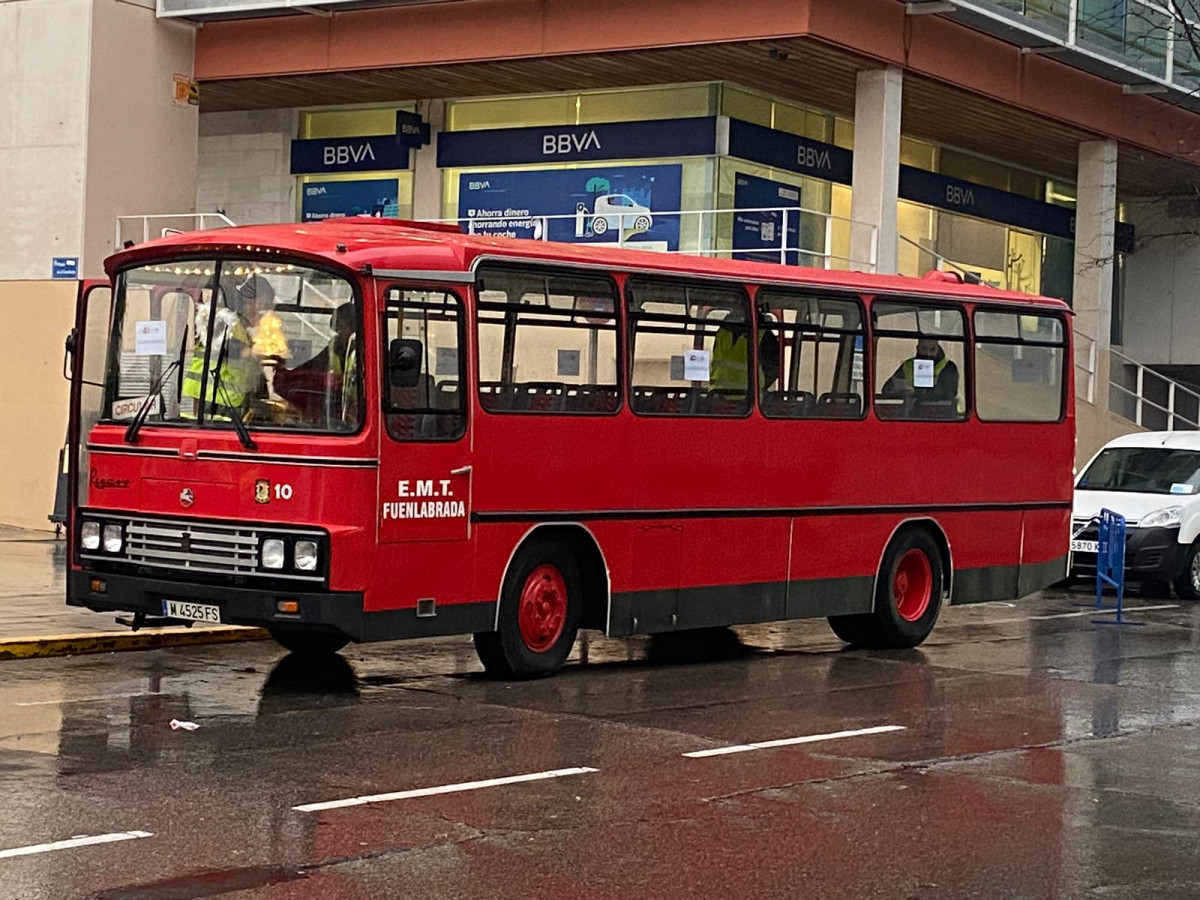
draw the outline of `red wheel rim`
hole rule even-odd
[[[555,645],[563,632],[567,607],[567,590],[562,574],[554,565],[542,564],[530,573],[521,592],[518,609],[518,621],[520,634],[526,646],[534,652],[545,652]]]
[[[921,618],[929,607],[932,596],[932,569],[929,559],[923,551],[914,548],[907,551],[901,558],[896,568],[893,580],[893,599],[895,607],[900,617],[907,621],[916,621]]]

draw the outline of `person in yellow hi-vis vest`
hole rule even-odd
[[[748,390],[747,378],[749,369],[747,355],[749,350],[748,329],[745,322],[726,319],[722,323],[715,337],[710,366],[710,387],[719,390],[742,391]],[[774,382],[778,374],[778,344],[772,333],[763,327],[758,352],[760,389],[764,389]]]
[[[253,341],[250,331],[260,308],[273,302],[274,290],[263,276],[254,275],[237,284],[225,294],[228,305],[217,310],[208,362],[209,371],[202,404],[211,417],[228,419],[234,415],[241,416],[250,396],[258,392],[262,386],[263,373],[261,365],[252,352]],[[205,308],[197,309],[196,340],[191,361],[183,378],[182,395],[193,399],[195,408],[201,405],[201,387],[205,358],[205,343],[208,337],[207,316],[201,314]]]
[[[884,384],[882,392],[883,397],[898,397],[913,402],[915,412],[925,412],[936,418],[939,410],[949,418],[960,416],[964,411],[958,394],[959,382],[959,372],[955,363],[947,358],[937,338],[923,336],[918,339],[914,356],[904,361]]]

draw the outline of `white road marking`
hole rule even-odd
[[[575,767],[476,781],[423,788],[300,805],[292,808],[296,811],[313,812],[369,804],[458,792],[469,791],[503,785],[564,777],[597,772],[597,769],[588,767]]]
[[[92,836],[82,836],[55,842],[8,849],[0,850],[0,859],[43,853],[80,847],[152,837],[152,833],[141,831],[129,831]]]
[[[1028,616],[1032,620],[1044,620],[1077,617],[1083,617],[1112,611],[1111,607],[1098,608],[1093,606],[1076,612],[1040,615]],[[1124,608],[1125,613],[1179,608],[1179,604],[1160,604],[1158,605],[1134,606]]]
[[[118,694],[94,696],[75,698],[67,698],[39,701],[17,702],[13,705],[20,707],[28,707],[46,705],[57,705],[69,703],[91,702],[115,699],[123,699],[147,696],[166,696],[166,692],[144,691]]]
[[[690,758],[701,758],[745,752],[749,751],[810,743],[905,730],[905,726],[893,725],[887,725],[860,729],[774,740],[689,752],[681,755]]]

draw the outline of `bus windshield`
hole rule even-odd
[[[233,428],[235,417],[248,428],[350,433],[358,430],[361,418],[360,316],[354,291],[348,280],[320,270],[281,263],[224,259],[153,264],[124,271],[118,280],[105,382],[104,422],[130,422],[139,416],[148,424],[181,424]]]
[[[1139,448],[1125,447],[1105,449],[1096,459],[1079,480],[1077,487],[1084,490],[1118,491],[1165,494],[1193,494],[1200,488],[1200,452],[1189,450],[1165,448]]]

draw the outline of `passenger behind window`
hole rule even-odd
[[[954,418],[962,412],[958,402],[959,372],[954,362],[948,359],[939,341],[931,336],[923,336],[918,339],[914,356],[904,361],[884,384],[881,395],[886,398],[899,398],[912,405],[914,414],[920,417],[938,418],[940,409],[947,418]]]
[[[715,336],[712,353],[710,387],[715,390],[730,391],[747,391],[748,356],[749,345],[747,323],[729,316],[722,321]],[[760,389],[766,389],[777,380],[779,373],[779,347],[777,338],[765,327],[767,323],[763,322],[760,328],[760,337],[758,357],[759,365]]]
[[[354,304],[346,303],[333,310],[331,325],[334,333],[328,344],[309,360],[290,370],[280,366],[274,376],[273,386],[276,393],[299,411],[306,421],[313,424],[323,424],[327,403],[330,410],[338,411],[342,409],[342,393],[351,337],[354,331]]]

